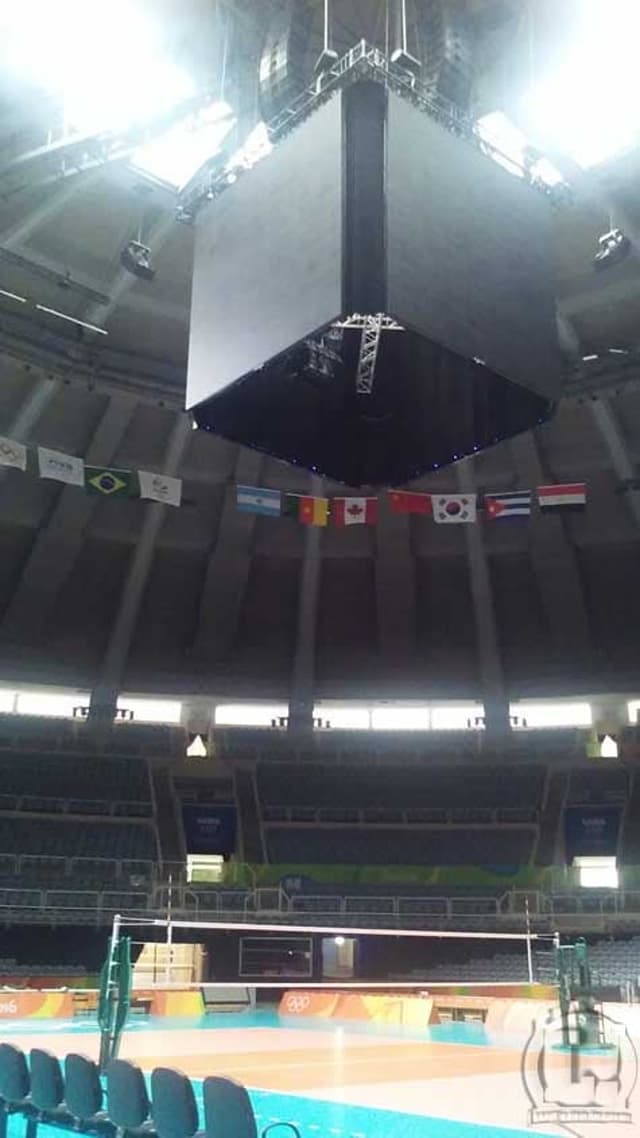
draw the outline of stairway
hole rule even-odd
[[[235,794],[238,813],[241,853],[242,859],[249,863],[262,863],[267,860],[258,797],[254,765],[244,765],[239,763],[235,766],[234,775]]]
[[[170,770],[168,767],[159,767],[151,766],[151,777],[160,847],[160,852],[163,864],[177,863],[184,867],[186,860],[186,855],[181,823]]]
[[[541,812],[539,831],[538,844],[535,856],[535,863],[539,865],[552,865],[558,861],[558,843],[562,814],[568,788],[568,774],[564,771],[554,771],[549,776],[546,795]]]

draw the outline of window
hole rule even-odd
[[[194,758],[203,758],[207,757],[207,749],[201,735],[197,734],[189,745],[186,750],[187,757]]]
[[[224,139],[234,125],[234,120],[230,107],[225,103],[220,102],[211,105],[196,115],[192,115],[177,124],[167,132],[138,148],[131,157],[131,164],[133,168],[162,181],[178,190],[188,183],[201,167],[219,151]]]
[[[128,710],[132,712],[135,720],[141,722],[165,724],[180,724],[182,708],[181,702],[165,700],[141,699],[122,697],[117,702],[118,709]]]
[[[583,888],[618,888],[619,882],[619,876],[615,857],[592,857],[583,856],[574,858],[573,865],[578,871],[579,885]]]
[[[74,694],[19,691],[17,695],[16,708],[18,714],[52,717],[73,718],[73,708],[81,704],[86,705],[89,701],[89,694]]]
[[[16,692],[6,689],[0,689],[0,713],[10,713],[14,711],[14,708],[16,696]]]
[[[447,706],[437,706],[432,709],[431,716],[431,725],[433,730],[464,730],[469,728],[476,729],[482,729],[484,725],[482,721],[484,714],[484,709],[482,705]]]
[[[371,715],[371,724],[374,730],[402,730],[419,731],[428,730],[431,725],[430,709],[426,706],[418,707],[397,707],[373,708]]]
[[[492,156],[497,163],[515,175],[522,176],[525,164],[525,154],[529,145],[527,138],[501,111],[494,111],[480,118],[476,124],[476,130],[482,139],[495,149]],[[548,186],[556,185],[562,181],[562,176],[553,164],[544,156],[532,165],[530,172],[532,178],[538,179]]]
[[[328,722],[331,728],[342,729],[366,730],[370,729],[370,716],[369,709],[360,707],[347,707],[325,706],[321,705],[314,708],[314,718]]]
[[[629,723],[633,725],[640,723],[640,718],[639,714],[640,710],[640,700],[634,700],[627,703],[628,719]]]
[[[255,704],[233,704],[229,705],[219,705],[215,710],[215,725],[220,726],[271,726],[273,720],[288,716],[288,709],[285,704],[277,705]]]
[[[567,702],[558,701],[550,703],[515,703],[510,706],[510,715],[524,719],[528,728],[575,727],[587,727],[592,725],[592,714],[590,704],[585,702]]]

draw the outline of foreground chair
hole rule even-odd
[[[32,1114],[30,1098],[30,1079],[26,1058],[22,1050],[9,1043],[0,1043],[0,1138],[6,1138],[8,1126],[8,1115],[16,1113],[21,1113],[28,1117]]]
[[[203,1080],[203,1096],[206,1138],[258,1138],[257,1123],[248,1092],[242,1084],[228,1078],[217,1076],[209,1076]],[[269,1132],[283,1128],[299,1138],[300,1134],[298,1128],[290,1122],[279,1121],[270,1124],[262,1132],[262,1138],[266,1138]]]
[[[159,1138],[191,1138],[198,1133],[198,1112],[193,1088],[189,1079],[181,1072],[168,1068],[155,1068],[151,1077],[152,1119]]]
[[[71,1053],[66,1056],[64,1067],[65,1075],[65,1100],[67,1108],[74,1121],[75,1128],[79,1130],[97,1131],[102,1134],[115,1136],[115,1129],[103,1109],[103,1094],[98,1067],[91,1059],[76,1053]]]
[[[127,1060],[115,1059],[110,1062],[106,1072],[107,1088],[107,1113],[110,1120],[115,1125],[118,1138],[123,1138],[127,1135],[154,1135],[153,1123],[149,1120],[150,1104],[143,1072],[137,1065]]]
[[[29,1062],[31,1089],[30,1099],[36,1114],[35,1118],[29,1120],[27,1127],[27,1138],[36,1138],[38,1121],[60,1126],[72,1126],[74,1121],[64,1102],[64,1083],[61,1066],[57,1057],[44,1049],[34,1048],[30,1050]]]

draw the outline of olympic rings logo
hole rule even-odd
[[[289,993],[286,998],[285,1003],[285,1011],[294,1014],[300,1014],[309,1007],[311,1001],[308,994]]]

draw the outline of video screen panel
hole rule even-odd
[[[408,326],[465,359],[483,361],[491,370],[551,400],[559,396],[560,380],[551,256],[552,205],[545,197],[396,94],[389,93],[387,127],[387,273],[388,311]]]
[[[223,193],[201,215],[196,233],[187,388],[187,408],[199,404],[340,315],[342,283],[342,151],[341,100],[337,96],[297,128],[265,159]]]

